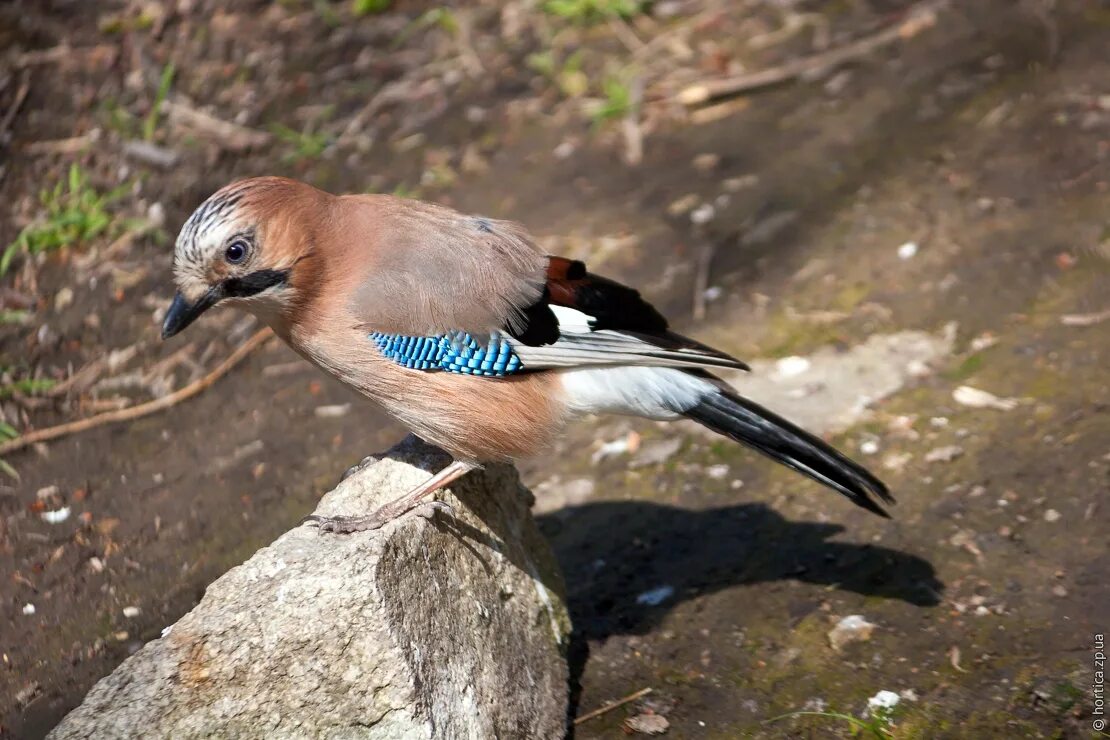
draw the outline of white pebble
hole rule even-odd
[[[1054,509],[1048,509],[1044,514],[1045,521],[1050,522],[1054,522],[1058,521],[1061,517],[1061,513]]]
[[[125,618],[134,618],[138,616],[141,612],[139,608],[134,606],[128,606],[123,608],[122,613]]]
[[[154,202],[148,207],[147,218],[152,226],[158,228],[163,226],[166,220],[166,216],[164,206],[159,202]]]
[[[903,260],[908,260],[913,258],[918,252],[918,246],[916,242],[909,241],[903,244],[897,250],[898,257]]]
[[[860,445],[860,453],[867,455],[871,455],[876,454],[879,450],[879,445],[877,441],[872,439],[864,440]]]
[[[22,615],[34,615],[36,612],[36,608],[33,603],[28,603],[23,606],[22,611]]]
[[[45,511],[40,513],[40,518],[44,521],[50,524],[58,524],[66,521],[69,517],[71,512],[70,507],[63,507],[59,509],[51,511]]]
[[[558,159],[566,159],[573,155],[576,149],[574,143],[569,141],[564,141],[557,145],[553,151],[553,155]]]
[[[724,479],[729,473],[730,469],[727,464],[716,464],[718,465],[713,465],[707,468],[706,472],[709,477],[713,479]]]
[[[1018,406],[1019,400],[1015,398],[1001,398],[986,391],[969,386],[965,385],[956,388],[952,394],[954,400],[962,405],[974,408],[990,408],[1003,411],[1010,411]]]
[[[790,356],[781,359],[776,362],[776,373],[781,377],[791,377],[799,375],[805,372],[810,368],[811,364],[809,360],[803,357],[794,356]]]
[[[902,697],[898,693],[887,690],[881,690],[868,699],[868,709],[872,712],[878,709],[892,709],[900,703]]]
[[[351,407],[350,403],[345,404],[327,405],[315,407],[314,414],[317,418],[337,418],[342,417],[348,414]]]
[[[690,219],[693,224],[698,225],[703,225],[713,220],[716,214],[716,209],[712,204],[706,203],[693,210],[690,214]]]

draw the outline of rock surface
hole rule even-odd
[[[558,566],[530,515],[531,496],[510,467],[494,467],[468,476],[440,497],[454,507],[454,520],[438,512],[431,519],[411,513],[377,531],[342,536],[321,534],[312,526],[298,526],[213,583],[198,606],[100,682],[49,736],[53,738],[102,737],[346,737],[413,738],[560,737],[565,734],[568,678],[565,650],[570,628]],[[443,454],[410,438],[382,459],[365,461],[321,501],[317,514],[364,513],[403,493],[444,463]]]

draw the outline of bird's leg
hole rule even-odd
[[[375,529],[417,507],[423,498],[444,487],[478,466],[471,462],[454,461],[420,485],[396,500],[384,505],[369,515],[359,516],[342,516],[324,517],[316,515],[310,515],[301,521],[315,523],[322,531],[342,534]],[[435,508],[450,508],[447,504],[435,502]]]

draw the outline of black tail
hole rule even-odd
[[[858,505],[883,517],[890,517],[876,502],[875,497],[888,504],[895,503],[885,484],[860,465],[851,460],[823,441],[763,407],[728,391],[722,390],[705,397],[694,407],[684,412],[686,416],[717,432],[753,448],[779,462],[839,492]]]

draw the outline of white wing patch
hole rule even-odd
[[[657,367],[610,367],[564,370],[559,372],[565,394],[564,398],[570,411],[577,414],[608,413],[639,416],[657,420],[673,420],[681,417],[681,413],[694,407],[706,395],[718,391],[717,387],[707,380],[676,369]]]
[[[612,329],[594,329],[596,318],[575,308],[549,304],[549,308],[557,320],[560,336],[554,343],[540,346],[527,345],[510,336],[506,336],[525,371],[562,368],[624,366],[695,368],[747,368],[743,364],[732,358],[708,349],[682,346],[675,341],[683,339],[676,335],[656,336]]]
[[[591,324],[596,318],[573,308],[550,304],[549,308],[555,316],[558,322],[560,331],[581,332],[592,332]]]

